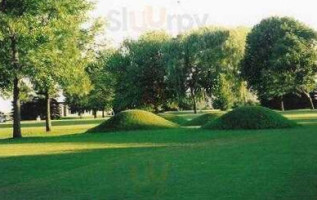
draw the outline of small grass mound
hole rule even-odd
[[[160,114],[160,116],[167,120],[177,124],[182,125],[186,124],[189,121],[187,120],[183,117],[177,115],[171,114]]]
[[[100,125],[88,131],[89,132],[100,132],[117,131],[126,130],[124,131],[133,130],[139,130],[160,129],[175,128],[179,126],[176,124],[165,119],[150,112],[145,111],[141,110],[128,110],[126,111],[120,112],[120,113],[114,116]]]
[[[240,107],[205,125],[203,128],[208,129],[222,130],[257,129],[274,129],[289,128],[294,127],[297,125],[295,122],[291,121],[280,114],[267,108],[262,107],[258,106],[247,106],[245,107]]]
[[[185,122],[185,126],[202,126],[218,118],[224,114],[222,113],[206,113],[208,114],[204,114],[191,120],[186,123]]]

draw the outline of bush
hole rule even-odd
[[[140,110],[128,110],[119,113],[100,125],[88,131],[89,132],[105,132],[110,131],[131,130],[137,130],[160,129],[174,128],[178,127],[178,125],[152,113],[146,111]]]
[[[186,124],[188,121],[183,117],[171,114],[161,114],[160,116],[167,120],[168,120],[177,124],[182,125]]]
[[[202,126],[218,118],[224,114],[222,113],[218,112],[220,113],[210,113],[204,114],[191,120],[186,123],[185,122],[185,126]]]
[[[288,128],[296,126],[295,122],[289,120],[280,114],[267,108],[262,107],[258,106],[244,106],[246,107],[241,107],[234,110],[211,122],[202,127],[208,129],[226,130],[237,129],[271,129]]]

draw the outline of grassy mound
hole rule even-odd
[[[177,115],[171,114],[160,114],[160,116],[167,120],[177,124],[182,125],[186,124],[188,121],[183,117]]]
[[[224,114],[222,113],[206,113],[208,114],[204,114],[191,120],[186,123],[185,122],[185,126],[202,126],[218,118]]]
[[[237,129],[273,129],[288,128],[296,126],[295,122],[289,120],[280,114],[267,108],[256,106],[247,106],[245,107],[240,107],[205,125],[203,128],[210,129],[224,130]]]
[[[155,129],[174,128],[178,127],[178,125],[152,113],[146,111],[140,110],[129,110],[121,112],[120,113],[111,118],[100,125],[88,131],[89,132],[105,132],[110,131],[131,130],[140,130]]]

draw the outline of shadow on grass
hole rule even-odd
[[[3,199],[12,199],[13,196],[18,197],[17,199],[32,198],[40,196],[46,196],[47,194],[54,195],[54,191],[59,190],[63,191],[63,187],[70,188],[67,185],[69,180],[73,179],[77,180],[79,177],[82,182],[85,176],[88,178],[94,177],[94,183],[90,185],[98,188],[100,182],[106,183],[103,176],[100,174],[107,176],[115,173],[117,178],[121,174],[120,170],[126,171],[125,170],[128,166],[121,167],[117,164],[125,160],[131,160],[131,155],[145,159],[156,147],[141,147],[139,148],[109,149],[102,149],[82,150],[74,152],[69,152],[60,154],[38,155],[30,155],[15,157],[8,157],[0,158],[0,170],[2,174],[0,182],[0,192]],[[117,181],[113,176],[111,184],[120,185],[124,184],[124,182],[115,182]],[[78,185],[77,181],[71,186],[83,190],[82,186]],[[47,187],[56,181],[59,183],[57,184],[53,184],[55,188]],[[19,172],[19,177],[15,176],[17,171]],[[12,191],[21,191],[19,194]],[[76,196],[76,193],[71,194]]]
[[[180,143],[184,144],[189,143],[196,143],[209,141],[215,139],[224,139],[229,138],[236,139],[240,137],[259,137],[263,135],[273,135],[290,134],[298,132],[300,130],[310,131],[311,130],[315,130],[316,127],[312,126],[304,126],[290,129],[261,130],[237,130],[233,131],[225,130],[211,130],[187,128],[156,130],[128,131],[101,133],[84,133],[67,135],[44,137],[29,137],[18,139],[4,139],[0,140],[0,144],[5,145],[12,145],[16,144],[27,145],[27,144],[42,145],[50,143],[55,144],[84,144],[88,145],[99,144],[137,144],[141,143],[148,144],[154,144],[158,145],[167,143],[169,144]]]
[[[148,199],[185,199],[209,199],[216,196],[222,200],[224,196],[230,199],[247,199],[257,195],[255,199],[278,199],[301,199],[313,199],[316,192],[315,182],[315,151],[316,139],[310,128],[305,128],[306,137],[297,129],[250,131],[210,132],[203,130],[197,133],[193,130],[179,129],[177,133],[154,131],[146,140],[154,139],[167,140],[166,136],[174,134],[184,141],[194,141],[198,137],[204,137],[204,142],[209,142],[207,148],[201,148],[200,144],[182,146],[155,147],[92,149],[84,149],[57,154],[41,155],[34,155],[0,158],[0,169],[1,173],[0,186],[1,199]],[[92,136],[94,140],[104,137],[105,142],[111,140],[115,141],[123,140],[123,136],[133,139],[140,134],[139,140],[149,134],[144,131],[137,134],[130,133],[102,134],[90,135],[88,134],[69,136],[68,142],[77,141],[77,136],[83,140]],[[169,141],[176,140],[172,136]],[[215,143],[206,140],[207,137]],[[225,148],[213,148],[221,146]],[[68,137],[62,136],[63,140]],[[47,140],[52,138],[41,138]]]

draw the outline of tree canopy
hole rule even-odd
[[[70,80],[70,78],[66,79],[65,76],[71,77],[77,71],[81,71],[80,64],[84,60],[81,56],[84,52],[82,47],[86,44],[84,38],[90,35],[85,31],[83,33],[81,29],[82,24],[87,22],[87,12],[92,8],[92,4],[86,0],[70,0],[66,1],[58,0],[23,0],[1,0],[0,23],[0,78],[0,86],[2,90],[13,91],[14,123],[14,128],[13,133],[14,137],[21,137],[20,116],[20,85],[26,80],[36,83],[38,87],[47,91],[55,87],[56,83],[61,83],[60,80]],[[72,67],[67,67],[75,64],[76,68]],[[84,82],[79,85],[84,85]]]
[[[276,97],[281,99],[281,107],[283,110],[283,96],[290,93],[305,93],[314,109],[311,98],[309,94],[316,86],[316,80],[317,65],[316,61],[317,57],[316,45],[317,39],[317,35],[315,31],[302,23],[291,18],[283,17],[273,17],[264,20],[253,28],[247,39],[246,53],[241,69],[242,75],[248,82],[250,87],[256,90],[260,99],[268,99]]]

